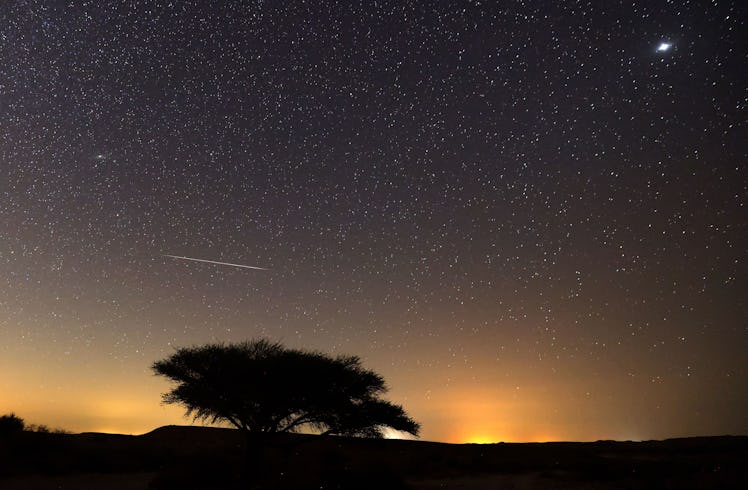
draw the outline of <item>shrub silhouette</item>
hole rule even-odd
[[[168,378],[177,385],[163,396],[163,402],[184,405],[188,416],[212,422],[227,421],[248,435],[295,432],[305,428],[324,434],[372,437],[382,437],[384,427],[418,435],[419,424],[406,415],[402,407],[380,398],[387,390],[383,377],[374,372],[363,368],[357,356],[332,357],[318,352],[286,348],[280,344],[261,339],[235,344],[216,344],[180,349],[166,359],[154,363],[152,368],[156,374]]]
[[[25,427],[25,423],[23,419],[17,416],[13,413],[0,416],[0,436],[4,436],[23,431]]]

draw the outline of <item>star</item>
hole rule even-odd
[[[665,52],[669,50],[672,46],[672,44],[667,42],[661,42],[658,46],[656,50],[658,52]]]

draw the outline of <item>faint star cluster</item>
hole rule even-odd
[[[746,10],[742,2],[633,2],[629,4],[572,2],[231,1],[54,2],[13,0],[0,4],[0,131],[0,386],[42,406],[55,390],[106,393],[115,379],[157,406],[159,385],[141,385],[149,363],[181,345],[269,336],[295,346],[362,355],[368,365],[382,372],[429,439],[454,440],[467,415],[450,411],[456,397],[481,392],[489,404],[509,400],[518,412],[493,412],[509,427],[537,424],[567,439],[615,438],[634,430],[646,438],[745,431],[746,389],[748,202],[748,102]],[[171,254],[225,263],[260,264],[270,271],[250,271],[163,258]]]

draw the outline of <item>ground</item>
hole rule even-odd
[[[262,453],[261,461],[248,462],[243,436],[235,430],[191,427],[165,427],[141,436],[102,434],[54,434],[22,433],[0,440],[0,487],[6,490],[53,489],[106,489],[119,490],[152,489],[223,489],[246,488],[250,479],[255,488],[266,489],[375,489],[531,489],[748,488],[748,472],[743,468],[748,456],[748,437],[711,437],[639,442],[554,443],[462,445],[416,441],[370,440],[300,435],[283,436],[272,439]]]

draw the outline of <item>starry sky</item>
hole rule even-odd
[[[388,396],[422,424],[422,439],[451,442],[634,439],[748,433],[748,273],[748,70],[747,6],[741,1],[287,1],[118,1],[2,0],[0,15],[0,413],[14,411],[28,421],[76,431],[146,432],[161,425],[189,423],[180,409],[159,404],[168,382],[153,376],[149,366],[181,346],[267,337],[287,345],[362,356],[364,365],[383,374],[391,389]],[[258,270],[173,259],[167,254],[267,268]]]

